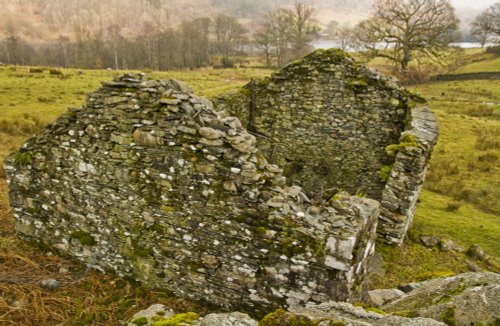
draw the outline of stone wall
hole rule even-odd
[[[269,78],[251,83],[238,93],[223,97],[219,101],[217,109],[227,111],[241,120],[248,130],[257,136],[258,147],[270,161],[284,168],[284,173],[290,183],[300,184],[308,193],[334,188],[367,195],[371,198],[380,199],[385,185],[379,176],[382,166],[393,164],[394,158],[387,155],[385,149],[388,145],[397,143],[404,128],[408,110],[407,103],[409,99],[406,92],[395,81],[384,78],[374,71],[356,63],[342,51],[333,50],[317,51],[275,73]]]
[[[300,187],[287,184],[278,166],[269,164],[264,156],[256,147],[256,139],[244,129],[238,119],[216,113],[210,101],[196,96],[181,82],[148,80],[142,75],[126,75],[106,84],[88,97],[84,107],[71,109],[6,160],[5,167],[15,219],[15,228],[19,236],[84,261],[95,268],[133,277],[153,287],[168,290],[177,296],[211,303],[225,308],[249,311],[268,310],[279,305],[336,300],[359,300],[363,293],[367,259],[373,252],[379,205],[376,201],[339,194],[328,200],[312,203]]]
[[[381,213],[378,231],[381,237],[388,243],[401,244],[408,230],[412,223],[418,199],[424,180],[432,150],[436,143],[438,135],[438,127],[434,114],[425,105],[411,109],[411,118],[407,129],[401,136],[399,144],[388,147],[388,151],[397,156],[391,168],[381,201]]]
[[[270,161],[282,167],[289,183],[299,183],[312,198],[329,196],[343,189],[353,194],[361,194],[382,202],[382,221],[379,232],[386,242],[398,244],[402,242],[412,219],[430,155],[437,138],[437,124],[432,113],[425,106],[413,107],[424,100],[402,88],[396,80],[384,77],[375,71],[357,63],[339,49],[317,51],[275,73],[269,78],[251,82],[241,90],[217,99],[217,109],[237,116],[257,139],[258,147]],[[411,135],[412,142],[411,146],[398,145]],[[387,149],[394,147],[393,153],[389,153]]]

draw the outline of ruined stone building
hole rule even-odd
[[[434,116],[426,106],[416,106],[424,100],[402,88],[395,79],[383,77],[377,72],[355,62],[340,50],[331,49],[327,51],[317,51],[275,73],[268,79],[253,81],[240,91],[223,97],[219,100],[218,107],[239,118],[249,131],[257,137],[258,147],[269,161],[282,167],[289,183],[300,185],[311,196],[335,193],[343,190],[382,202],[379,232],[384,241],[400,245],[411,222],[430,154],[437,138],[437,124]]]
[[[374,251],[377,223],[382,238],[399,244],[411,221],[425,169],[437,132],[434,117],[426,107],[411,108],[411,95],[395,83],[354,62],[343,54],[332,50],[315,52],[263,81],[254,82],[240,92],[223,97],[215,109],[209,100],[196,96],[182,82],[149,80],[143,75],[122,75],[90,95],[83,107],[71,109],[5,161],[17,233],[23,238],[49,246],[58,252],[79,258],[95,268],[133,277],[153,287],[169,290],[180,297],[209,302],[225,308],[251,311],[268,310],[277,306],[332,300],[343,301],[359,300],[363,294],[368,260]],[[367,198],[351,195],[331,188],[366,194]]]

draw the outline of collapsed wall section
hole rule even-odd
[[[71,109],[39,135],[30,140],[5,162],[17,234],[30,241],[42,243],[61,253],[75,257],[98,269],[133,277],[152,287],[168,290],[180,297],[209,302],[228,309],[256,311],[281,305],[332,300],[358,300],[363,292],[367,258],[373,253],[379,205],[374,201],[340,194],[326,202],[312,204],[300,187],[287,185],[279,167],[270,164],[255,146],[257,140],[244,129],[237,118],[222,116],[213,111],[211,101],[195,96],[182,82],[148,80],[142,75],[126,75],[108,83],[88,97],[85,107]]]

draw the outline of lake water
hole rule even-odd
[[[338,41],[334,40],[317,40],[312,43],[312,44],[315,49],[321,49],[338,48],[340,47],[340,43]],[[481,48],[481,44],[477,42],[461,42],[457,43],[452,43],[449,45],[454,46],[455,46],[466,49],[471,48]],[[492,43],[488,43],[484,46],[494,46],[494,44]],[[352,49],[348,49],[348,51],[353,51],[354,49],[350,48]]]

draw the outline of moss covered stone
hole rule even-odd
[[[452,306],[448,307],[447,307],[443,313],[441,315],[441,320],[449,326],[456,326],[455,313],[455,308]]]
[[[145,317],[141,317],[134,319],[132,322],[132,324],[139,326],[143,326],[148,324],[149,322],[147,318]]]
[[[193,312],[186,312],[188,313],[183,313],[174,315],[166,319],[161,320],[153,322],[151,326],[180,326],[191,325],[200,318],[199,315]]]
[[[317,326],[318,322],[312,320],[306,316],[297,315],[286,311],[281,308],[267,315],[259,322],[259,326]]]

